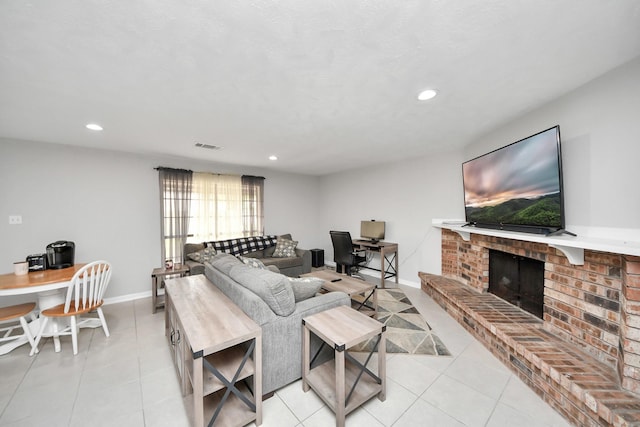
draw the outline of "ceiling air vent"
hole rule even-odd
[[[207,144],[199,143],[195,143],[195,146],[198,147],[206,149],[215,150],[219,150],[223,147]]]

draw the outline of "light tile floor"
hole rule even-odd
[[[103,307],[112,336],[106,339],[101,329],[82,329],[79,338],[79,354],[74,358],[69,337],[62,338],[62,353],[54,353],[52,339],[47,339],[39,354],[29,358],[27,345],[0,357],[0,426],[64,426],[173,427],[188,426],[188,420],[164,334],[164,311],[151,314],[151,301],[147,298]],[[384,403],[374,398],[346,418],[346,426],[484,426],[488,427],[539,426],[566,426],[570,425],[496,359],[479,343],[419,289],[401,286],[451,352],[451,357],[389,354],[387,360],[387,398]],[[334,415],[313,392],[304,393],[298,381],[281,389],[263,404],[263,426],[335,426]]]

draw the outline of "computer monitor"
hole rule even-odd
[[[376,242],[385,238],[385,221],[380,221],[371,220],[369,221],[361,221],[361,225],[360,234],[361,238],[370,240]]]

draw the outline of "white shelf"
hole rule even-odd
[[[546,244],[559,250],[565,255],[571,264],[578,265],[584,265],[584,249],[619,254],[640,256],[640,242],[638,241],[577,236],[563,235],[550,237],[542,235],[519,232],[471,227],[463,227],[463,221],[436,220],[434,219],[431,224],[436,228],[447,229],[453,231],[459,234],[464,241],[469,241],[471,234],[481,235]]]

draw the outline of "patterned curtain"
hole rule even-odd
[[[162,168],[158,168],[159,174],[161,217],[161,234],[162,244],[161,265],[164,266],[165,260],[170,259],[174,262],[183,262],[183,249],[187,239],[189,225],[193,172],[189,170]]]

